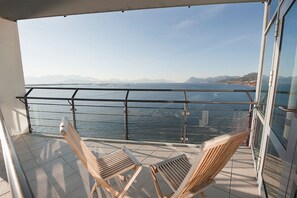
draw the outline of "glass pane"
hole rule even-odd
[[[270,4],[269,2],[269,6],[268,21],[270,21],[271,20],[277,8],[279,1],[280,0],[271,0]]]
[[[291,120],[294,115],[294,113],[282,111],[280,107],[291,109],[296,109],[297,93],[297,45],[297,3],[294,3],[290,10],[286,15],[284,21],[283,35],[282,38],[280,60],[279,65],[279,69],[277,78],[276,93],[275,98],[272,118],[271,123],[272,129],[283,145],[286,147],[288,135],[289,135]]]
[[[260,102],[259,107],[262,113],[265,114],[266,105],[267,101],[268,90],[269,86],[269,80],[270,72],[272,64],[273,50],[274,42],[275,22],[271,25],[271,26],[266,36],[266,40],[264,52],[264,59],[262,67],[262,76],[261,81],[262,79],[260,98]]]
[[[263,131],[263,126],[261,122],[258,117],[257,121],[256,130],[255,132],[254,143],[253,147],[254,155],[256,163],[256,167],[257,171],[259,170],[260,160],[259,153],[261,146],[262,137]]]
[[[271,198],[278,198],[278,195],[280,184],[282,174],[283,166],[283,162],[281,158],[279,156],[277,152],[270,139],[269,139],[267,151],[265,158],[263,172],[263,176],[266,192],[268,197]]]

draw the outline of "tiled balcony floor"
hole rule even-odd
[[[63,139],[36,136],[32,135],[23,135],[14,137],[14,141],[17,152],[35,196],[38,197],[88,197],[90,193],[90,189],[94,182],[82,164],[77,158],[68,145]],[[145,167],[142,170],[127,193],[127,197],[156,197],[148,166],[153,163],[184,153],[189,157],[191,162],[198,153],[200,149],[193,146],[183,147],[171,145],[154,145],[126,143],[112,143],[93,141],[85,141],[89,148],[94,152],[97,157],[107,154],[120,148],[125,145]],[[257,187],[251,152],[249,148],[241,147],[225,167],[216,178],[216,184],[205,192],[208,198],[216,197],[225,198],[229,197],[234,198],[239,197],[244,198],[259,197]],[[0,152],[0,197],[11,197],[9,190],[3,161],[2,152]],[[100,197],[111,197],[105,190],[101,189]],[[120,187],[123,183],[119,180],[113,180],[115,186]],[[162,187],[165,187],[165,191],[170,192],[170,188],[161,182]]]

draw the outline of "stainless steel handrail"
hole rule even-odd
[[[1,138],[2,149],[5,165],[7,175],[11,193],[12,193],[12,197],[23,198],[29,198],[34,197],[32,190],[26,177],[23,169],[19,161],[18,157],[14,148],[14,145],[12,141],[9,133],[5,124],[4,118],[0,108],[0,140]]]
[[[80,114],[76,112],[76,106],[84,106],[78,102],[112,102],[115,104],[123,103],[123,106],[116,106],[124,108],[124,121],[125,133],[124,135],[125,139],[128,139],[129,128],[128,125],[128,117],[130,117],[128,109],[135,107],[127,104],[141,104],[139,103],[154,104],[158,103],[161,104],[184,104],[183,125],[183,129],[181,133],[182,142],[187,141],[187,130],[188,104],[192,104],[221,105],[249,105],[248,115],[249,113],[248,125],[250,128],[251,124],[252,106],[258,103],[254,101],[250,94],[256,91],[252,89],[220,89],[222,90],[216,89],[150,89],[128,88],[98,88],[56,87],[26,87],[27,92],[24,96],[20,96],[16,97],[26,105],[27,115],[29,131],[32,132],[31,123],[31,119],[29,109],[29,105],[28,101],[38,100],[57,101],[68,101],[71,108],[74,126],[76,127],[76,115]],[[214,92],[223,93],[242,93],[247,95],[247,101],[238,101],[206,100],[191,100],[187,95],[190,93],[198,93],[196,92],[205,93],[216,93]],[[184,97],[173,99],[151,99],[147,98],[143,99],[130,99],[129,97],[131,92],[169,92],[182,93]],[[120,98],[90,98],[78,96],[79,91],[90,91],[119,92],[123,92],[123,96]],[[69,91],[69,97],[51,96],[35,96],[31,94],[35,90],[48,90]],[[39,104],[44,104],[42,103],[36,103]]]
[[[252,99],[249,94],[255,92],[255,90],[226,89],[227,90],[205,89],[139,89],[117,88],[85,88],[53,87],[26,87],[26,89],[29,89],[25,96],[17,96],[16,98],[26,102],[28,99],[53,100],[57,100],[80,101],[87,101],[108,102],[112,102],[145,103],[183,103],[190,104],[188,103],[197,104],[257,104]],[[250,102],[244,102],[238,101],[240,102],[232,101],[233,102],[225,101],[205,101],[189,100],[185,99],[181,100],[160,100],[138,99],[130,99],[125,94],[125,98],[121,99],[103,99],[95,98],[97,99],[91,98],[80,98],[76,97],[78,91],[87,91],[85,90],[92,91],[122,91],[126,93],[137,92],[179,92],[186,93],[193,92],[191,93],[198,92],[204,93],[215,92],[223,92],[228,93],[232,92],[239,93],[246,93],[248,96]],[[70,90],[74,91],[72,97],[43,97],[29,96],[32,91],[37,89],[44,90]]]

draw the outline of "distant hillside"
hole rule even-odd
[[[214,77],[200,78],[192,77],[185,82],[186,83],[217,83],[236,84],[242,84],[251,86],[255,86],[256,85],[257,77],[257,73],[250,73],[241,77],[239,76],[220,76]]]
[[[227,80],[223,80],[219,81],[219,83],[236,84],[242,84],[252,86],[256,86],[257,80],[257,73],[253,72],[255,73],[250,73],[241,77],[235,79]]]
[[[200,78],[192,77],[188,79],[185,83],[217,83],[221,81],[227,81],[236,79],[240,77],[241,76],[216,76],[218,77],[214,77]]]

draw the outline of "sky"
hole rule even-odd
[[[18,21],[22,59],[25,77],[32,76],[39,77],[47,75],[77,75],[95,78],[101,80],[117,79],[124,80],[136,80],[144,78],[153,79],[164,79],[176,82],[183,82],[192,77],[208,77],[226,75],[237,75],[241,76],[258,70],[264,5],[260,3],[245,3],[241,4],[233,4],[198,6],[142,10],[78,15],[72,16],[24,20]]]

